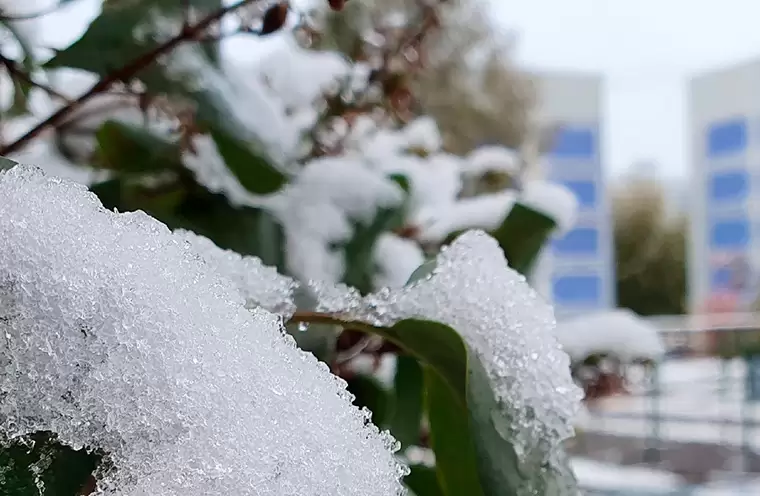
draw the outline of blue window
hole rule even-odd
[[[712,269],[711,278],[711,289],[714,290],[727,289],[731,283],[732,277],[732,270],[728,267],[720,267]]]
[[[586,208],[591,209],[597,206],[597,187],[594,181],[586,181],[578,180],[576,181],[564,181],[563,184],[575,194],[581,208]]]
[[[740,201],[745,199],[748,195],[750,187],[750,177],[746,171],[731,171],[729,172],[715,173],[711,175],[709,182],[709,197],[711,201],[718,202]]]
[[[706,152],[708,157],[713,157],[725,154],[741,152],[747,147],[747,127],[746,120],[742,117],[715,123],[709,126],[707,132],[707,148]]]
[[[558,305],[592,305],[596,306],[600,305],[602,297],[602,283],[601,278],[597,275],[565,275],[554,278],[552,291],[554,303]]]
[[[596,151],[595,134],[593,129],[582,127],[563,126],[555,133],[551,154],[558,157],[581,159],[593,159],[596,155]]]
[[[749,245],[750,239],[750,225],[747,219],[728,219],[722,220],[712,221],[710,228],[709,239],[710,247],[720,249],[734,249],[745,248]]]
[[[574,229],[568,232],[563,237],[553,241],[553,251],[556,256],[593,256],[598,254],[599,248],[599,231],[595,228],[584,227]]]

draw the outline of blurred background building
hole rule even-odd
[[[753,270],[760,258],[760,128],[760,99],[757,89],[760,85],[760,60],[727,69],[706,73],[693,78],[689,87],[689,123],[691,138],[691,199],[689,257],[689,308],[691,312],[712,311],[747,311],[756,297]]]
[[[545,295],[554,303],[558,315],[568,315],[615,307],[615,285],[611,209],[604,169],[604,152],[601,146],[604,131],[603,108],[603,81],[599,75],[565,72],[541,72],[535,74],[538,103],[536,110],[540,127],[552,132],[544,173],[546,179],[566,186],[576,194],[580,205],[578,221],[572,229],[553,242],[544,255],[539,271]]]

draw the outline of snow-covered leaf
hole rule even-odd
[[[500,226],[494,231],[493,235],[503,250],[510,267],[523,275],[528,276],[540,252],[556,226],[555,221],[546,215],[522,204],[518,203],[513,206]]]
[[[635,360],[658,360],[665,354],[665,348],[658,328],[627,309],[616,309],[579,316],[557,324],[556,335],[564,350],[576,361],[580,362],[593,355],[610,355],[627,362]]]
[[[575,483],[564,462],[561,443],[573,433],[572,421],[582,395],[570,377],[570,362],[553,336],[555,322],[552,310],[527,284],[525,278],[509,268],[496,241],[481,231],[464,233],[451,245],[443,249],[430,277],[400,290],[385,290],[362,298],[356,292],[340,288],[319,288],[323,311],[335,313],[343,318],[368,322],[376,326],[389,326],[403,319],[424,318],[450,325],[462,335],[472,355],[466,370],[474,391],[467,390],[461,403],[489,429],[496,429],[500,437],[489,440],[493,432],[475,430],[471,433],[480,456],[478,465],[484,490],[493,490],[492,482],[496,480],[520,494],[569,494],[553,491],[566,485],[571,494]],[[508,467],[492,467],[505,462],[491,442],[509,443],[515,456]],[[476,363],[483,364],[482,380],[476,367]],[[460,360],[468,364],[467,349]]]
[[[373,288],[373,280],[375,273],[373,259],[378,241],[383,233],[402,227],[404,218],[406,203],[402,203],[392,207],[380,208],[371,222],[367,223],[359,222],[355,223],[352,237],[345,246],[345,270],[343,278],[344,283],[359,290],[364,293],[369,293]],[[407,194],[409,188],[409,183],[405,177],[396,175],[389,178],[394,182]]]
[[[395,440],[373,427],[365,413],[350,405],[351,398],[343,384],[311,355],[300,351],[282,329],[281,318],[261,309],[247,310],[243,297],[230,280],[217,274],[201,255],[162,225],[141,212],[122,214],[107,211],[84,186],[44,176],[38,169],[18,166],[0,174],[0,331],[0,362],[7,373],[0,376],[0,431],[4,440],[52,430],[64,445],[104,450],[113,469],[98,474],[100,488],[107,494],[191,494],[195,496],[281,494],[285,495],[332,494],[363,496],[402,495],[405,470],[394,457]]]

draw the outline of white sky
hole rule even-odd
[[[528,66],[547,69],[555,68],[599,72],[606,78],[606,155],[609,171],[618,173],[636,160],[653,160],[661,164],[660,175],[672,177],[687,175],[686,151],[687,143],[685,116],[687,83],[691,75],[760,56],[760,0],[492,0],[498,23],[518,33],[516,60]]]
[[[493,6],[495,22],[518,34],[516,61],[532,68],[574,70],[596,72],[605,77],[606,140],[604,144],[608,170],[615,175],[634,162],[649,159],[661,165],[661,176],[676,177],[687,174],[686,151],[685,94],[689,77],[698,71],[705,71],[760,56],[760,0],[489,0]],[[72,25],[82,23],[84,27],[96,10],[97,0],[79,0],[66,16],[66,23],[59,17],[45,26],[44,39],[72,40]],[[0,0],[0,4],[14,4],[20,10],[32,10],[53,0]],[[244,59],[256,54],[248,47],[235,50]]]

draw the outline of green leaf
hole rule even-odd
[[[17,165],[18,165],[18,163],[10,159],[0,156],[0,171],[9,169]]]
[[[393,175],[389,178],[400,186],[402,190],[406,193],[404,201],[396,207],[380,209],[371,223],[367,225],[357,223],[354,227],[354,234],[345,247],[345,272],[343,278],[344,283],[357,289],[363,294],[369,293],[373,288],[372,281],[374,273],[372,259],[375,246],[380,235],[402,226],[407,206],[410,184],[406,177],[399,175]]]
[[[410,466],[410,473],[404,479],[405,485],[413,492],[415,496],[445,496],[439,485],[437,478],[436,469],[428,466],[418,464]]]
[[[558,466],[550,466],[538,460],[521,459],[514,444],[511,422],[497,402],[488,375],[479,359],[470,354],[468,361],[468,385],[465,407],[448,385],[442,382],[438,375],[426,371],[425,381],[427,396],[429,421],[431,430],[431,444],[435,453],[441,485],[447,495],[468,494],[479,494],[486,496],[527,493],[545,496],[561,496],[572,493],[578,485],[561,451],[553,454],[559,461]],[[480,492],[475,492],[475,487],[480,487]]]
[[[435,258],[431,258],[418,267],[412,274],[409,279],[407,285],[432,275],[437,265],[437,261]]]
[[[78,495],[100,462],[102,455],[98,453],[88,453],[85,449],[75,450],[60,444],[54,435],[48,432],[38,432],[21,440],[17,439],[5,445],[0,445],[0,471],[3,475],[2,494],[12,495],[71,496]],[[44,489],[41,494],[38,488],[40,482]]]
[[[420,319],[404,319],[389,327],[376,327],[359,321],[343,320],[334,317],[321,315],[313,315],[309,318],[302,321],[311,325],[315,323],[335,325],[379,336],[388,341],[397,345],[410,355],[434,368],[441,376],[444,382],[456,392],[458,398],[464,403],[466,396],[467,368],[467,348],[459,334],[447,325],[432,321]]]
[[[178,144],[172,142],[147,130],[145,127],[113,121],[107,121],[96,131],[96,138],[98,146],[97,158],[92,165],[122,173],[133,173],[156,172],[171,168],[177,169],[181,166],[180,151]]]
[[[372,377],[364,375],[357,375],[346,380],[347,384],[347,389],[355,396],[354,403],[357,407],[366,407],[373,413],[372,418],[372,422],[377,426],[381,428],[385,427],[391,407],[391,397],[388,391],[380,384],[378,380]]]
[[[153,14],[163,16],[162,20],[170,22],[174,21],[176,25],[176,33],[168,33],[169,37],[179,33],[183,16],[184,5],[190,5],[202,13],[207,13],[219,7],[220,0],[190,0],[186,2],[178,2],[174,0],[109,0],[104,2],[101,14],[93,20],[83,35],[75,42],[63,50],[57,52],[55,56],[43,65],[47,68],[71,67],[86,70],[103,77],[145,54],[156,47],[158,43],[152,33]],[[149,75],[155,67],[148,66],[142,76]]]
[[[545,466],[541,460],[519,458],[510,428],[511,422],[497,402],[489,377],[479,359],[472,354],[458,333],[448,326],[432,321],[416,319],[405,319],[388,328],[378,328],[361,322],[345,321],[326,316],[311,316],[310,322],[339,324],[345,327],[377,335],[395,344],[424,364],[426,402],[430,427],[431,444],[436,456],[438,479],[446,496],[470,495],[481,496],[500,496],[506,494],[521,494],[528,491],[545,496],[561,496],[573,493],[577,484],[561,452],[552,453],[554,459],[561,459],[558,467]]]
[[[505,254],[510,267],[524,275],[528,276],[538,255],[556,226],[555,221],[549,217],[518,202],[513,207],[499,228],[495,230],[492,234],[498,242]]]
[[[401,443],[403,448],[419,444],[423,409],[423,372],[418,360],[412,357],[402,355],[397,357],[396,371],[394,379],[394,410],[389,423],[390,430],[394,437]]]
[[[247,190],[253,193],[262,195],[276,192],[283,187],[287,179],[283,172],[276,167],[265,155],[256,152],[252,146],[232,134],[226,132],[222,129],[211,127],[211,134],[222,157],[230,170]]]
[[[430,367],[426,367],[425,372],[426,407],[430,429],[430,444],[435,454],[438,480],[443,493],[448,496],[464,494],[479,496],[498,493],[485,493],[481,488],[480,476],[478,468],[478,461],[488,463],[488,459],[478,460],[469,424],[467,405],[447,383]]]
[[[6,29],[16,40],[20,48],[23,58],[18,68],[31,77],[36,69],[36,59],[33,48],[22,31],[18,29],[14,21],[0,19],[0,26]],[[6,117],[14,117],[28,113],[28,99],[33,86],[27,81],[9,74],[13,85],[13,98],[10,106],[4,113]],[[2,114],[2,109],[0,109],[0,114]],[[15,61],[9,62],[15,64]]]
[[[478,469],[482,486],[486,495],[529,493],[545,496],[563,496],[574,493],[577,489],[577,482],[564,453],[560,450],[552,454],[555,462],[552,466],[534,458],[518,453],[512,440],[511,421],[505,414],[495,398],[488,375],[482,363],[471,354],[469,362],[468,402],[469,408],[468,413],[473,441],[479,463]],[[451,408],[456,405],[452,401]]]

